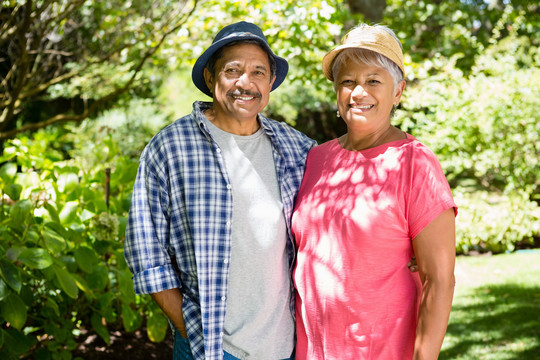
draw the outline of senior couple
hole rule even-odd
[[[391,125],[391,115],[405,88],[402,46],[393,32],[386,27],[362,25],[352,30],[322,59],[323,74],[335,85],[338,113],[349,129],[345,135],[318,146],[304,134],[260,114],[269,101],[269,93],[283,82],[288,71],[287,61],[273,54],[262,31],[255,24],[240,22],[224,27],[193,66],[192,81],[213,102],[194,102],[193,111],[159,132],[143,151],[133,193],[124,250],[138,294],[150,294],[168,317],[175,332],[174,359],[437,359],[444,338],[452,302],[454,282],[454,217],[457,210],[448,183],[434,154],[412,136]],[[418,272],[409,270],[409,260],[416,255]]]

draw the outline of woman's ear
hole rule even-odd
[[[405,88],[406,84],[405,80],[402,80],[397,86],[395,92],[393,104],[396,106],[399,104],[402,94]]]

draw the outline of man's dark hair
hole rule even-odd
[[[240,40],[238,41],[234,41],[222,47],[215,52],[209,59],[206,65],[206,67],[214,78],[215,74],[215,65],[218,59],[221,58],[224,50],[229,47],[241,44],[253,44],[262,48],[267,54],[270,66],[271,76],[272,80],[276,74],[276,63],[273,57],[262,47],[258,41],[254,40]]]

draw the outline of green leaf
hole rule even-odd
[[[79,202],[75,201],[68,201],[64,206],[60,212],[59,215],[60,222],[63,224],[69,224],[74,221],[77,217],[77,210],[79,206]]]
[[[123,303],[127,303],[127,304],[135,302],[135,294],[134,287],[132,279],[132,275],[128,268],[122,270],[118,270],[117,274],[119,293],[120,291],[120,297]]]
[[[60,316],[60,311],[58,305],[51,297],[47,297],[46,304],[46,306],[53,310],[56,315],[59,316]]]
[[[95,251],[87,247],[83,246],[76,249],[75,248],[74,255],[77,263],[81,270],[89,274],[93,272],[95,266],[99,260]]]
[[[2,277],[9,286],[18,293],[20,292],[22,285],[20,269],[6,259],[4,258],[0,258],[0,268]]]
[[[142,318],[140,314],[132,309],[131,308],[128,304],[123,304],[122,307],[122,319],[124,327],[126,331],[130,332],[134,331],[140,327],[142,323]]]
[[[44,269],[52,265],[53,260],[49,253],[45,249],[39,248],[26,248],[19,254],[18,259],[19,261],[28,266],[35,269]]]
[[[30,336],[26,336],[18,330],[12,329],[3,330],[4,337],[4,341],[6,348],[8,352],[14,355],[19,355],[24,353],[30,349],[30,348],[37,340],[32,341],[32,339]]]
[[[31,200],[25,199],[16,202],[11,208],[10,212],[10,216],[14,224],[20,225],[25,223],[26,218],[32,209],[32,205]]]
[[[23,286],[19,295],[23,301],[25,305],[29,308],[34,304],[36,295],[35,293],[35,289],[34,289],[30,286],[27,284],[23,284]]]
[[[115,294],[114,294],[110,292],[104,292],[106,293],[102,293],[98,294],[98,299],[97,305],[98,309],[104,309],[108,307],[111,307],[111,304],[115,297]]]
[[[6,250],[6,258],[12,262],[15,262],[20,254],[24,249],[24,247],[14,246]]]
[[[79,180],[78,176],[74,173],[64,173],[59,175],[57,180],[58,190],[63,193],[66,194],[77,188],[78,184],[79,184]]]
[[[25,238],[24,239],[26,243],[36,244],[40,239],[41,237],[40,233],[38,231],[31,229],[29,229],[26,234]]]
[[[93,212],[89,211],[86,209],[84,209],[80,215],[79,217],[82,222],[84,222],[93,218],[96,214]]]
[[[71,255],[63,255],[59,257],[59,260],[64,264],[67,271],[71,273],[76,273],[78,269],[76,262],[75,257]]]
[[[147,321],[147,331],[148,337],[151,341],[155,342],[159,342],[163,341],[169,328],[169,324],[167,319],[160,311],[155,313],[151,313]]]
[[[55,255],[61,253],[67,246],[66,242],[62,236],[57,232],[53,230],[46,227],[43,231],[43,236],[47,249]]]
[[[12,184],[8,184],[4,189],[5,194],[7,194],[11,199],[15,201],[19,200],[23,188],[22,185],[13,183]]]
[[[72,275],[68,271],[61,267],[57,265],[53,265],[54,270],[57,278],[62,289],[70,298],[76,299],[78,295],[78,288],[76,283]]]
[[[15,328],[19,330],[23,327],[26,322],[27,318],[27,310],[21,298],[15,293],[11,293],[2,303],[2,315],[4,319],[8,322]]]
[[[0,301],[4,300],[9,294],[11,292],[9,289],[9,288],[4,280],[0,278]]]
[[[120,184],[128,184],[135,179],[136,176],[138,171],[138,164],[136,163],[129,163],[123,170],[118,180],[119,185]]]
[[[54,281],[54,280],[56,277],[53,267],[49,267],[40,271],[43,275],[43,278],[48,281]]]
[[[48,212],[50,216],[53,221],[59,223],[60,221],[60,220],[57,209],[55,208],[53,204],[49,203],[47,203],[46,202],[45,207]]]
[[[82,197],[84,202],[89,203],[95,200],[98,195],[100,196],[102,195],[97,192],[90,190],[92,189],[84,188],[82,191]]]
[[[45,227],[50,229],[56,232],[62,236],[64,238],[68,238],[68,231],[60,222],[56,222],[52,221],[53,222],[47,222],[45,225]]]
[[[88,285],[91,289],[101,291],[105,288],[109,281],[108,274],[108,269],[104,264],[100,264],[95,266],[93,272],[87,276],[87,281]]]
[[[91,324],[94,329],[99,336],[108,344],[110,345],[110,335],[107,328],[102,322],[102,318],[99,314],[95,313],[93,313],[91,319]]]
[[[7,163],[0,167],[0,178],[7,184],[11,183],[11,182],[15,177],[17,173],[17,165],[14,163]]]
[[[87,283],[86,280],[77,274],[72,274],[73,277],[79,289],[83,291],[86,295],[90,296],[90,298],[94,298],[94,296],[91,289],[89,288]]]

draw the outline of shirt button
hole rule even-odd
[[[226,258],[224,261],[225,264],[228,264],[229,262],[228,258],[227,260]]]
[[[227,184],[226,188],[229,189],[233,188],[232,187],[230,184]]]
[[[226,299],[225,295],[224,297],[223,295],[221,298],[221,301],[223,301],[223,303]]]
[[[217,153],[221,153],[221,149],[219,148],[217,148],[216,151]]]
[[[231,222],[229,221],[227,221],[226,224],[227,227],[230,227],[231,226]]]

